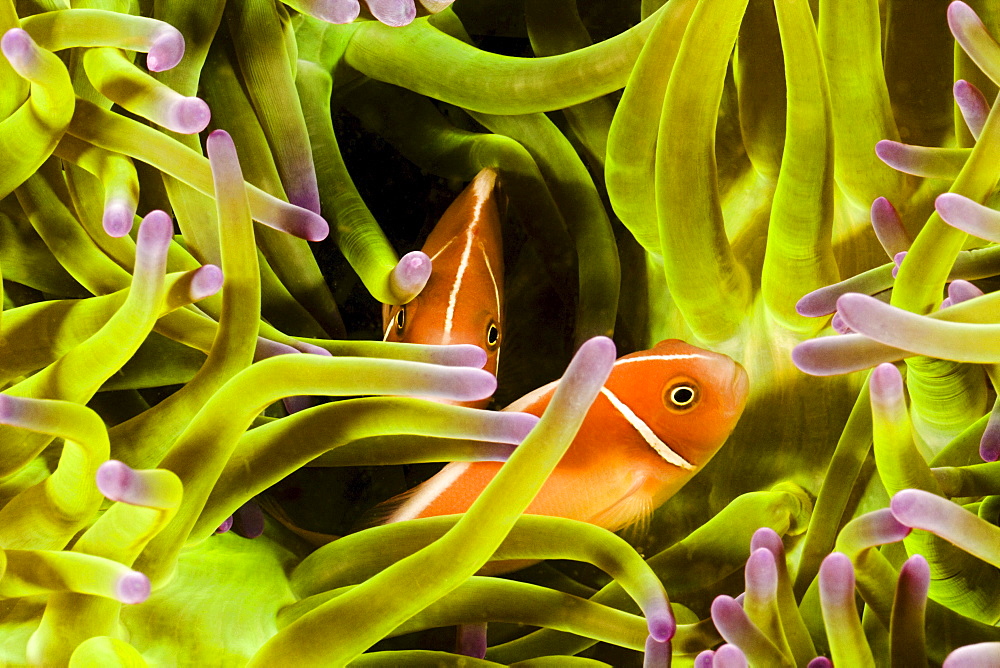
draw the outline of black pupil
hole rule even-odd
[[[405,321],[405,309],[400,309],[396,316],[396,323],[397,329],[403,329]]]
[[[496,325],[491,324],[488,331],[487,337],[487,341],[489,345],[494,345],[497,343],[499,335],[499,331]]]
[[[682,387],[674,390],[673,393],[673,399],[675,403],[683,405],[689,403],[693,398],[693,392],[690,388]]]

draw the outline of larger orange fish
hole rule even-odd
[[[630,354],[617,360],[609,377],[582,424],[578,434],[526,512],[564,517],[592,523],[614,531],[644,520],[707,463],[728,438],[744,408],[748,393],[748,377],[741,365],[724,355],[703,350],[677,340],[664,340],[651,349]],[[465,512],[501,467],[501,462],[456,462],[446,465],[439,473],[395,501],[398,505],[388,518],[388,522]],[[555,381],[525,396],[505,409],[541,415],[555,392]]]
[[[502,335],[503,275],[502,242],[496,192],[497,172],[487,167],[480,172],[445,212],[428,237],[422,249],[432,260],[432,274],[420,294],[407,304],[400,306],[383,305],[384,340],[426,344],[475,344],[487,351],[486,370],[496,375]],[[473,407],[482,407],[489,403],[488,399],[462,404]]]

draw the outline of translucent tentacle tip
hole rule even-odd
[[[173,103],[167,112],[164,124],[166,128],[182,134],[197,134],[206,128],[211,118],[211,114],[208,104],[203,100],[197,97],[186,97]]]
[[[768,548],[760,548],[753,551],[746,563],[745,576],[747,590],[755,593],[759,596],[763,595],[770,599],[776,595],[778,580],[777,568],[774,555]]]
[[[7,31],[0,40],[0,49],[13,67],[18,70],[28,67],[35,53],[37,46],[25,30],[18,28],[14,28]]]
[[[209,264],[203,266],[196,270],[192,278],[190,288],[189,295],[192,301],[199,301],[215,294],[220,290],[223,284],[223,275],[222,270],[218,266]]]
[[[877,366],[872,372],[870,382],[872,399],[883,404],[893,403],[902,399],[903,389],[902,377],[898,369],[891,363],[884,363]]]
[[[807,668],[833,668],[833,664],[831,660],[824,656],[818,656],[813,659],[807,664]]]
[[[327,22],[335,24],[344,24],[353,22],[360,15],[360,3],[356,0],[318,0],[312,4],[310,9],[313,16]]]
[[[951,305],[957,304],[972,299],[983,296],[984,292],[976,286],[968,281],[958,279],[948,284],[948,298],[944,301]],[[942,308],[946,307],[943,301]]]
[[[262,509],[253,501],[248,501],[233,514],[233,527],[235,532],[239,535],[245,538],[252,539],[256,538],[263,534],[265,527],[265,519]]]
[[[963,33],[967,30],[980,25],[984,31],[986,28],[974,10],[967,3],[957,0],[949,4],[947,11],[947,16],[949,27],[956,39],[959,39],[959,33]]]
[[[834,315],[830,323],[833,330],[839,334],[847,334],[856,333],[844,321],[841,315],[837,311]]]
[[[892,269],[892,277],[896,278],[899,270],[907,254],[907,251],[901,251],[893,256],[894,265]]]
[[[134,202],[128,202],[120,200],[109,200],[105,206],[102,219],[103,228],[108,235],[115,238],[122,237],[128,234],[132,227],[136,209]]]
[[[773,554],[776,560],[784,558],[784,545],[780,536],[777,532],[768,527],[762,527],[755,531],[751,540],[751,553],[759,549],[767,549]]]
[[[149,579],[146,575],[137,571],[129,571],[119,577],[115,587],[115,595],[116,599],[125,604],[136,604],[144,602],[150,595],[151,587]]]
[[[408,301],[417,295],[426,284],[431,274],[432,264],[430,258],[421,251],[414,251],[404,255],[390,274],[390,280],[392,292]]]
[[[101,464],[96,473],[96,483],[100,493],[110,500],[118,502],[128,502],[132,492],[138,481],[137,473],[130,467],[119,460],[110,460]]]
[[[216,534],[222,534],[228,532],[232,527],[234,520],[233,516],[229,516],[226,520],[224,520],[214,532]]]
[[[185,49],[185,43],[182,34],[171,26],[165,26],[163,30],[155,37],[147,55],[146,64],[148,70],[152,72],[158,72],[170,69],[177,65],[183,57]]]
[[[416,8],[413,0],[365,0],[370,12],[377,20],[388,26],[395,27],[401,27],[409,24],[416,18]]]

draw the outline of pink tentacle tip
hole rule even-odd
[[[216,129],[210,133],[206,141],[206,149],[209,159],[216,161],[220,159],[233,159],[236,155],[236,151],[234,142],[231,136],[227,131],[220,129]]]
[[[141,246],[166,247],[173,238],[173,223],[169,215],[161,210],[153,210],[146,215],[141,222],[137,240],[137,244]]]
[[[211,118],[211,112],[207,103],[198,97],[185,97],[172,104],[168,111],[164,127],[182,134],[197,134],[206,128]]]
[[[466,366],[480,369],[484,367],[488,358],[486,351],[482,347],[472,344],[455,344],[449,347],[454,348],[457,354],[455,364],[458,366]]]
[[[950,29],[957,39],[959,37],[958,33],[978,24],[983,27],[982,22],[974,10],[967,3],[957,0],[949,4],[947,11],[947,17]]]
[[[324,2],[319,2],[314,5],[316,17],[328,22],[335,24],[345,24],[350,23],[357,19],[360,13],[360,3],[356,0],[328,0]]]
[[[19,28],[12,28],[5,33],[0,41],[0,48],[7,59],[15,69],[26,67],[38,47],[27,32]]]
[[[613,341],[609,338],[605,336],[596,336],[584,342],[577,351],[575,357],[586,356],[587,359],[592,359],[593,364],[602,366],[606,365],[610,366],[614,361],[617,355],[616,347]]]
[[[135,571],[131,571],[122,575],[116,584],[116,599],[125,604],[136,604],[141,603],[148,599],[151,591],[151,585],[148,577],[142,573]]]
[[[135,485],[137,478],[135,471],[123,462],[116,460],[110,460],[101,464],[96,473],[96,483],[100,493],[110,500],[118,502],[127,502],[131,488]]]
[[[463,369],[451,388],[450,394],[452,399],[458,401],[474,401],[490,397],[495,393],[497,386],[497,379],[493,374],[487,371],[478,369]]]
[[[171,26],[165,26],[162,32],[154,39],[147,55],[146,62],[147,69],[152,72],[158,72],[171,69],[179,63],[185,53],[185,43],[182,34]]]
[[[658,613],[650,615],[648,619],[648,628],[651,639],[659,643],[663,643],[672,640],[676,632],[676,622],[672,614],[669,610],[665,610]]]
[[[746,655],[736,645],[728,644],[724,644],[715,651],[713,659],[713,668],[747,668],[749,664]]]
[[[828,598],[833,598],[839,601],[845,600],[849,597],[853,600],[855,580],[853,565],[849,557],[843,553],[833,552],[824,559],[821,565],[819,573],[819,582],[821,597]]]
[[[234,522],[233,516],[231,515],[225,520],[219,526],[214,533],[217,534],[222,534],[227,532],[231,529]]]
[[[831,660],[824,656],[818,656],[813,659],[807,664],[807,668],[833,668],[833,664]]]
[[[413,0],[365,0],[369,10],[378,21],[388,26],[399,27],[409,25],[416,18],[416,8]]]
[[[805,295],[799,299],[795,306],[797,313],[805,317],[820,317],[830,315],[834,310],[830,296],[830,290],[825,287],[813,291]]]
[[[130,232],[132,227],[136,209],[134,202],[114,201],[109,201],[106,205],[103,214],[102,223],[103,228],[109,236],[117,238],[125,236]]]
[[[759,548],[751,553],[745,568],[746,590],[772,597],[776,594],[778,579],[777,567],[774,554],[768,548]]]
[[[196,302],[206,298],[215,294],[222,288],[224,278],[222,271],[217,265],[205,265],[196,270],[191,282],[189,296],[191,300]]]
[[[906,526],[915,527],[921,524],[921,520],[936,517],[941,509],[940,504],[952,502],[943,499],[932,493],[916,489],[906,489],[895,493],[890,502],[890,510],[894,518],[900,523]]]
[[[412,251],[401,258],[391,273],[390,278],[394,291],[401,295],[417,295],[427,283],[432,271],[432,263],[430,257],[421,251]]]
[[[901,397],[903,390],[903,386],[902,377],[898,369],[892,363],[884,363],[877,366],[872,372],[870,382],[872,397],[882,401],[895,400]]]
[[[785,554],[783,541],[778,533],[769,527],[761,527],[753,534],[750,545],[751,553],[759,549],[767,549],[773,554],[776,560],[783,559]]]
[[[942,668],[979,668],[1000,665],[1000,642],[983,642],[957,648],[950,653],[942,664]]]
[[[715,652],[709,649],[701,652],[695,657],[693,666],[696,668],[712,668],[713,665]]]
[[[930,580],[930,571],[928,562],[921,554],[914,554],[903,564],[900,574],[900,580],[905,582],[914,589],[914,593],[918,594],[921,598],[926,597]]]

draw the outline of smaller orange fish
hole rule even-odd
[[[651,349],[618,358],[609,377],[586,416],[578,434],[526,512],[586,521],[614,531],[643,521],[694,476],[722,446],[734,428],[747,401],[749,381],[744,368],[726,355],[703,350],[678,340],[664,340]],[[501,462],[452,462],[427,481],[388,503],[396,505],[387,522],[465,512],[499,470]],[[504,409],[541,415],[554,394],[556,381],[534,391]]]
[[[384,340],[425,344],[475,344],[487,351],[486,370],[496,375],[502,336],[503,298],[503,261],[499,211],[496,194],[497,173],[490,167],[481,171],[445,212],[428,237],[422,249],[432,260],[432,274],[420,294],[407,304],[400,306],[383,305]],[[483,407],[490,403],[488,399],[460,404],[472,407]]]

